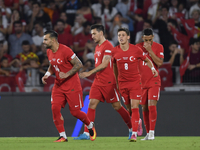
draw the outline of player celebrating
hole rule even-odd
[[[130,39],[130,33],[128,29],[124,28],[119,28],[118,31],[118,37],[119,45],[112,49],[113,60],[114,70],[115,75],[122,98],[126,106],[130,113],[131,114],[132,112],[131,120],[132,118],[132,135],[130,139],[131,142],[136,142],[137,136],[137,131],[139,119],[139,103],[141,99],[142,92],[141,83],[141,77],[139,73],[138,66],[139,68],[138,63],[139,59],[145,61],[151,70],[151,75],[158,76],[158,73],[153,66],[152,62],[144,55],[141,49],[135,45],[129,44],[128,40]]]
[[[52,92],[51,99],[53,119],[55,125],[60,135],[59,139],[54,142],[68,142],[64,127],[64,120],[61,114],[61,109],[62,107],[63,109],[68,101],[70,112],[71,114],[82,121],[86,124],[90,134],[90,138],[92,141],[95,140],[96,136],[96,132],[94,127],[94,123],[89,120],[87,116],[84,112],[80,111],[80,107],[81,109],[83,105],[82,93],[82,89],[79,78],[77,73],[82,66],[81,62],[70,48],[64,45],[58,43],[57,38],[58,38],[58,34],[54,31],[47,31],[44,33],[43,42],[44,44],[47,49],[47,54],[50,64],[48,70],[44,76],[43,75],[42,81],[45,85],[46,83],[46,79],[55,72],[56,77],[54,86]]]
[[[147,134],[143,140],[153,140],[155,139],[154,134],[155,127],[157,116],[157,112],[156,107],[158,99],[159,101],[160,91],[161,82],[160,80],[160,76],[157,76],[155,79],[152,74],[150,74],[151,71],[146,65],[143,61],[140,61],[139,65],[140,75],[141,73],[142,89],[142,100],[141,102],[143,114],[144,123],[146,130]],[[158,67],[162,65],[164,57],[163,52],[163,47],[162,45],[155,42],[153,42],[153,30],[148,28],[143,31],[143,40],[144,42],[137,44],[143,51],[152,62],[156,70],[158,71]]]
[[[95,79],[92,85],[89,96],[90,101],[87,115],[90,120],[93,121],[95,120],[95,114],[96,108],[99,102],[103,102],[106,100],[107,103],[111,103],[113,107],[121,116],[128,127],[130,132],[132,127],[131,122],[128,111],[121,105],[118,91],[116,85],[116,83],[113,71],[113,67],[111,61],[111,50],[113,47],[109,41],[105,39],[104,34],[104,26],[100,25],[92,25],[91,28],[91,32],[94,42],[98,44],[95,49],[95,55],[94,53],[95,61],[95,68],[92,70],[88,72],[84,72],[79,75],[82,78],[84,78],[96,73]],[[87,128],[85,128],[84,133],[79,136],[78,138],[73,138],[76,140],[88,139],[89,138]]]

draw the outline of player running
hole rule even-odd
[[[87,115],[90,120],[94,121],[95,119],[95,114],[96,108],[99,103],[99,102],[103,102],[106,101],[107,103],[111,103],[113,107],[121,116],[128,127],[131,134],[132,127],[130,117],[128,111],[121,105],[120,101],[120,97],[118,92],[114,75],[113,70],[113,66],[111,60],[111,50],[113,47],[109,41],[105,39],[104,34],[104,26],[100,25],[92,25],[91,28],[91,32],[94,42],[98,44],[95,49],[95,55],[94,53],[95,61],[95,68],[92,70],[88,72],[84,72],[79,75],[82,78],[84,78],[96,73],[95,79],[91,87],[90,93],[89,96],[90,101],[88,110]],[[87,128],[85,128],[84,133],[79,136],[79,137],[73,139],[78,140],[89,139],[89,134],[87,130]]]

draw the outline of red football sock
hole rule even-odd
[[[132,120],[131,118],[132,122],[132,130],[133,132],[137,132],[140,115],[139,112],[139,108],[135,108],[130,110],[132,110]]]
[[[128,127],[130,130],[132,127],[130,116],[128,111],[127,111],[123,106],[118,110],[117,111],[121,116]]]
[[[87,113],[82,112],[84,111],[78,110],[77,110],[70,111],[71,114],[78,119],[80,119],[84,124],[89,125],[90,123],[90,121],[86,114]]]
[[[64,120],[61,114],[60,109],[61,111],[61,106],[60,105],[52,104],[52,109],[51,107],[52,110],[53,120],[56,127],[59,133],[64,132],[65,132],[64,125]]]
[[[150,126],[150,130],[155,130],[155,127],[157,119],[157,113],[156,106],[151,106],[147,107],[149,108],[149,118]]]
[[[88,110],[87,115],[90,120],[90,121],[94,122],[95,118],[95,116],[96,110],[94,109],[88,108]],[[87,128],[87,125],[86,127],[85,125],[84,132],[89,132]]]
[[[143,119],[146,130],[147,133],[149,133],[149,111],[143,111]]]

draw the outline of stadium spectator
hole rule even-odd
[[[14,58],[15,58],[15,56],[23,51],[21,46],[23,41],[26,40],[28,40],[31,46],[32,51],[34,52],[36,51],[36,47],[33,43],[32,38],[29,34],[23,32],[23,28],[22,23],[21,21],[16,21],[12,24],[14,24],[14,28],[15,32],[14,30],[15,33],[10,35],[9,36],[8,40],[10,48],[9,51],[10,55]]]
[[[58,34],[58,42],[71,48],[72,50],[73,48],[73,36],[69,33],[65,32],[65,22],[63,20],[59,19],[58,21],[57,19],[56,28],[58,30],[56,30]]]
[[[136,33],[140,31],[142,31],[144,23],[144,19],[142,15],[143,14],[142,11],[143,13],[142,9],[137,9],[134,13],[135,26],[134,33]]]
[[[92,11],[90,7],[90,4],[88,0],[84,0],[86,1],[82,1],[80,7],[81,5],[80,9],[78,9],[76,13],[78,14],[82,14],[85,19],[89,22],[92,23],[93,18]]]
[[[55,2],[55,0],[52,0],[48,1],[48,2],[47,6],[43,7],[44,12],[47,13],[50,18],[53,25],[55,24],[57,19],[58,19],[60,15],[60,11],[58,7]]]
[[[65,31],[66,33],[71,33],[71,25],[69,25],[67,20],[68,20],[67,15],[65,12],[61,12],[60,15],[59,19],[62,19],[65,22]],[[56,29],[56,26],[54,26],[54,29],[56,31],[57,29]],[[56,22],[55,23],[56,23]],[[55,24],[54,24],[55,25]]]
[[[19,0],[5,0],[4,2],[5,6],[11,9],[12,10],[19,10]],[[1,1],[4,1],[2,0],[0,0],[0,1],[1,4],[2,2]]]
[[[2,14],[1,9],[0,7],[0,40],[5,40],[5,37],[7,33],[8,21],[5,15]]]
[[[23,32],[27,31],[26,30],[26,25],[27,25],[25,20],[22,19],[21,16],[20,12],[17,10],[13,10],[11,17],[11,18],[8,28],[7,27],[8,34],[13,34],[14,32],[14,28],[13,23],[16,21],[21,21],[23,26]]]
[[[102,25],[104,25],[106,30],[109,30],[112,24],[112,20],[113,20],[117,13],[118,12],[116,8],[112,6],[111,0],[102,0],[101,9],[101,15],[102,21]]]
[[[74,26],[74,22],[76,14],[76,11],[80,8],[80,4],[79,0],[69,0],[69,1],[65,3],[63,7],[63,11],[65,11],[67,15],[68,21],[68,23],[72,26]]]
[[[171,6],[169,8],[169,17],[174,18],[175,18],[175,15],[178,11],[178,0],[171,0],[170,3],[171,1]]]
[[[200,0],[198,0],[198,3],[197,1],[195,5],[194,3],[194,5],[190,7],[189,12],[189,17],[192,18],[192,12],[196,9],[200,11]]]
[[[75,20],[74,25],[71,29],[71,32],[73,36],[75,36],[83,31],[83,23],[87,21],[86,20],[83,16],[82,14],[77,14]]]
[[[135,43],[137,44],[142,42],[143,41],[142,36],[143,32],[142,34],[142,31],[140,31],[136,33]],[[145,20],[143,26],[143,30],[148,28],[152,28],[152,21],[150,20]],[[160,43],[160,38],[158,34],[154,32],[153,35],[154,36],[153,41],[157,43]]]
[[[44,31],[46,31],[43,27],[43,23],[41,22],[35,22],[34,27],[36,33],[32,38],[34,44],[37,48],[36,52],[40,52],[41,49],[40,48],[43,42],[43,35]]]
[[[112,37],[112,40],[114,44],[114,46],[116,46],[118,42],[118,36],[117,32],[120,27],[128,28],[128,24],[124,23],[123,24],[123,19],[121,13],[117,13],[117,14],[114,18],[113,23],[110,28],[110,37]]]
[[[92,25],[88,22],[86,22],[83,24],[83,28],[84,28],[82,32],[78,34],[74,37],[74,43],[73,48],[75,49],[73,49],[79,59],[82,60],[83,53],[87,42],[91,42],[92,40],[92,38],[90,32],[90,25]]]
[[[200,82],[200,52],[199,47],[200,49],[200,43],[199,39],[191,38],[190,41],[190,45],[191,51],[190,49],[189,53],[190,54],[185,54],[185,58],[189,55],[189,64],[185,73],[183,77],[183,82]]]
[[[189,14],[187,9],[186,8],[185,3],[180,2],[178,5],[178,13],[184,14],[183,15],[185,19],[188,19],[189,18]]]
[[[43,22],[44,24],[44,29],[45,27],[48,31],[48,29],[52,29],[52,24],[49,16],[42,10],[41,5],[39,2],[33,2],[32,7],[32,14],[30,18],[28,26],[28,30],[29,32],[33,32],[32,35],[34,35],[34,32],[32,31],[34,26],[35,21]]]
[[[7,58],[9,63],[11,62],[13,58],[12,57],[12,56],[8,54],[8,42],[6,40],[2,40],[1,42],[0,40],[0,60],[2,57],[6,57]]]
[[[198,28],[200,28],[200,10],[196,9],[195,9],[192,11],[191,18],[194,19],[195,23],[195,26]]]
[[[184,56],[184,49],[181,48],[180,45],[178,45],[176,41],[172,40],[174,41],[171,41],[169,45],[170,57],[169,62],[171,65],[172,66],[179,66],[183,63],[184,59],[183,54]]]
[[[5,15],[7,19],[10,19],[11,13],[12,13],[10,5],[8,4],[9,0],[3,1],[5,0],[0,0],[0,4],[1,12]],[[19,0],[15,0],[17,1]],[[13,0],[11,0],[11,1],[12,1]],[[11,4],[12,6],[12,3]],[[16,3],[15,2],[15,4],[16,4]]]
[[[22,43],[21,48],[22,46],[23,51],[16,56],[16,58],[20,60],[22,65],[23,69],[34,68],[39,68],[39,64],[40,65],[38,56],[34,53],[29,50],[31,50],[31,46],[29,42],[30,41],[24,40]]]

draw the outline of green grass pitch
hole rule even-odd
[[[86,140],[82,141],[73,140],[73,138],[69,137],[69,141],[68,142],[56,143],[52,142],[58,138],[56,137],[27,137],[21,138],[15,137],[11,138],[7,137],[3,138],[4,137],[0,138],[0,150],[56,150],[110,150],[200,150],[200,136],[193,137],[187,136],[189,137],[158,137],[153,141],[141,141],[140,139],[144,137],[139,137],[137,138],[137,142],[129,142],[126,137],[97,137],[95,141]]]

